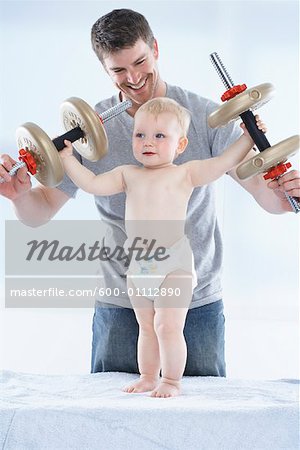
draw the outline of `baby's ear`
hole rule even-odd
[[[188,140],[187,137],[181,137],[179,140],[178,144],[177,153],[178,154],[180,154],[184,152],[188,144]]]

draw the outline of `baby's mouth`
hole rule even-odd
[[[156,153],[155,152],[147,151],[142,153],[144,154],[143,155],[149,156],[150,155],[155,155]]]

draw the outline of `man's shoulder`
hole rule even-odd
[[[100,101],[95,105],[95,109],[97,112],[99,114],[104,111],[105,111],[113,106],[118,103],[117,96],[118,95],[115,95],[108,98],[104,99]]]
[[[178,86],[171,85],[167,85],[167,96],[177,101],[181,104],[189,109],[193,109],[193,107],[197,108],[201,107],[201,109],[205,108],[206,109],[213,109],[217,107],[216,103],[211,100],[196,93],[183,88]]]

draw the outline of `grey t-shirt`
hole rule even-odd
[[[222,296],[220,278],[220,274],[222,262],[222,242],[216,214],[214,183],[195,189],[189,201],[186,225],[186,233],[190,240],[194,255],[198,284],[194,291],[191,308],[205,305],[219,300]],[[192,118],[188,135],[189,142],[186,151],[175,160],[175,164],[181,164],[187,161],[197,159],[206,159],[219,154],[241,134],[240,129],[231,123],[226,127],[215,129],[210,129],[207,124],[207,116],[218,107],[212,101],[178,87],[167,85],[166,96],[175,100],[190,111]],[[131,143],[134,119],[125,112],[104,124],[109,144],[108,154],[97,162],[90,162],[77,155],[82,164],[97,174],[109,171],[117,166],[127,164],[138,164],[133,156]],[[108,231],[103,243],[111,248],[113,242],[118,245],[122,245],[126,238],[124,227],[125,199],[125,193],[108,196],[95,196],[95,202],[102,220],[108,224]],[[96,300],[124,307],[131,307],[129,299],[126,293],[126,278],[124,274],[126,270],[122,262],[115,260],[110,260],[100,263],[99,280],[102,287],[117,287],[118,296],[106,298],[102,297]],[[117,95],[97,103],[95,109],[99,114],[120,102]],[[66,175],[58,188],[74,198],[78,189]]]

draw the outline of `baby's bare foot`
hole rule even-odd
[[[167,398],[177,396],[180,394],[180,382],[178,381],[165,378],[162,378],[160,383],[158,387],[152,391],[151,396],[151,397],[162,398]]]
[[[132,393],[139,393],[144,392],[151,391],[156,388],[156,387],[158,383],[158,378],[147,376],[141,375],[140,379],[135,382],[134,383],[123,388],[124,393],[125,392]]]

